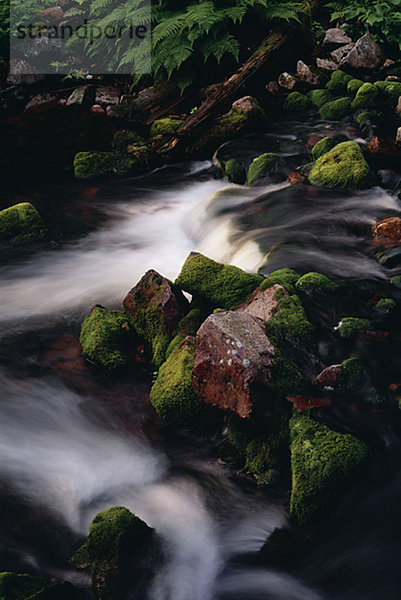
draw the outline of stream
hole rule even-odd
[[[89,226],[85,235],[66,235],[62,241],[26,250],[12,249],[0,261],[0,475],[2,520],[0,538],[2,570],[17,570],[60,578],[87,587],[87,577],[74,571],[64,560],[82,543],[94,514],[110,506],[124,505],[159,532],[167,548],[167,561],[153,583],[150,600],[398,600],[401,581],[399,562],[401,523],[401,475],[399,442],[389,438],[387,463],[373,467],[363,482],[354,487],[320,529],[293,533],[282,505],[289,501],[285,491],[275,496],[241,480],[223,460],[216,460],[216,440],[211,440],[209,450],[198,437],[160,432],[147,396],[152,376],[143,365],[136,365],[131,374],[109,380],[81,358],[77,340],[83,316],[96,304],[119,309],[124,296],[150,267],[174,280],[189,252],[196,250],[216,260],[266,274],[278,268],[291,267],[303,272],[319,270],[330,277],[379,282],[397,273],[378,264],[368,235],[369,227],[380,219],[401,214],[392,191],[378,186],[357,193],[313,188],[304,182],[291,187],[287,181],[274,177],[257,187],[236,186],[221,178],[211,160],[166,166],[143,178],[112,181],[71,183],[72,190],[53,184],[38,195],[42,216],[61,210],[71,195]],[[289,173],[299,164],[309,135],[326,132],[327,123],[273,122],[267,131],[232,143],[238,152],[252,157],[274,148],[284,159]],[[288,532],[270,551],[259,553],[269,537],[277,530]],[[340,132],[352,138],[354,132]]]

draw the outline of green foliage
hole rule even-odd
[[[364,157],[362,150],[356,142],[351,141],[338,144],[334,148],[317,159],[309,175],[309,179],[312,184],[330,187],[339,187],[349,189],[362,189],[368,187],[371,182],[371,171]]]
[[[0,211],[0,239],[5,240],[12,239],[21,241],[36,237],[47,230],[39,213],[31,203],[23,202]]]
[[[248,171],[247,180],[247,184],[250,185],[254,184],[255,182],[273,171],[279,162],[280,158],[277,154],[271,153],[265,153],[254,159],[251,164]]]
[[[349,0],[345,3],[344,0],[335,0],[328,3],[327,7],[333,11],[331,14],[331,20],[336,22],[345,23],[352,27],[354,36],[360,36],[368,32],[372,33],[377,41],[382,43],[391,44],[401,50],[401,4],[400,0],[377,0],[373,2],[370,0]]]
[[[279,338],[283,336],[288,337],[293,340],[304,340],[309,338],[312,334],[314,330],[313,326],[308,320],[305,311],[299,298],[295,295],[290,296],[282,290],[278,290],[275,295],[275,298],[278,302],[278,314],[268,320],[266,324],[266,330],[267,334]]]

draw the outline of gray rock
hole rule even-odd
[[[341,60],[352,50],[355,45],[354,43],[351,43],[344,46],[342,46],[338,48],[330,53],[331,58],[338,64],[340,64]]]
[[[316,86],[320,84],[320,79],[318,75],[312,72],[309,66],[302,61],[300,59],[297,64],[297,75],[301,81],[311,86]]]
[[[336,71],[338,68],[338,64],[332,60],[328,59],[316,58],[316,64],[318,68],[327,71]]]
[[[336,47],[351,43],[352,39],[340,28],[331,28],[326,31],[325,37],[323,41],[323,47],[327,48],[328,47]]]
[[[369,69],[371,70],[376,69],[382,66],[385,60],[385,56],[381,48],[374,40],[371,34],[368,33],[359,39],[351,50],[342,60],[340,64],[342,66],[347,66],[356,69]]]
[[[95,87],[87,85],[76,88],[67,99],[66,106],[90,106],[94,103],[95,93]]]
[[[52,108],[58,104],[58,101],[56,97],[50,94],[40,94],[35,96],[29,100],[25,107],[24,111],[40,110]]]
[[[95,104],[98,104],[102,106],[114,105],[118,105],[120,101],[120,93],[119,89],[112,86],[98,86],[96,89],[95,100]]]

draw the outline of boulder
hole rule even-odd
[[[346,45],[352,43],[352,39],[340,28],[331,28],[326,31],[325,36],[323,40],[323,45],[326,49],[335,48]]]
[[[46,231],[46,227],[39,213],[31,203],[23,202],[0,211],[0,240],[15,240],[20,241],[38,237]]]
[[[73,163],[74,173],[75,177],[82,179],[87,179],[113,173],[116,160],[116,156],[111,152],[80,152],[75,155]]]
[[[340,120],[344,118],[351,113],[352,103],[349,97],[342,97],[322,105],[319,109],[319,113],[320,117],[324,120],[332,121],[336,121]]]
[[[279,86],[288,90],[292,91],[296,85],[298,81],[295,77],[291,75],[287,72],[284,72],[279,76],[278,81]]]
[[[383,64],[385,60],[385,56],[381,48],[374,40],[371,34],[367,33],[356,42],[354,47],[350,51],[342,60],[340,64],[355,69],[367,69],[372,70],[380,68]]]
[[[235,158],[230,159],[222,162],[222,168],[224,173],[230,182],[241,185],[245,183],[247,174],[245,166]]]
[[[281,158],[277,154],[271,153],[265,153],[254,159],[251,164],[248,171],[247,178],[247,184],[251,185],[255,184],[259,180],[273,172],[276,168]]]
[[[287,293],[281,285],[275,284],[268,288],[263,290],[258,288],[254,291],[248,301],[239,307],[235,312],[247,313],[265,322],[267,321],[279,311],[279,303],[275,296],[276,292],[279,290],[283,290],[286,295]]]
[[[309,66],[305,63],[303,61],[299,60],[297,64],[297,75],[301,81],[311,86],[317,86],[320,82],[320,78],[317,74],[313,73]]]
[[[372,233],[375,240],[386,245],[396,245],[401,244],[401,217],[391,217],[383,220],[375,224],[372,230]]]
[[[335,63],[340,64],[343,58],[348,55],[348,54],[353,48],[355,44],[351,43],[348,44],[340,47],[330,53],[331,58],[332,58]]]
[[[356,142],[350,141],[341,143],[325,154],[317,159],[309,175],[309,180],[312,184],[330,187],[339,187],[349,189],[363,189],[369,187],[372,182],[372,178],[370,169],[364,157],[362,150]]]
[[[288,110],[296,112],[302,112],[308,110],[310,107],[311,102],[307,96],[296,91],[289,94],[286,99],[284,103],[284,107]]]
[[[224,410],[232,411],[242,418],[249,418],[257,406],[265,414],[270,414],[273,395],[272,386],[272,370],[274,366],[275,350],[265,333],[262,323],[246,312],[234,312],[230,311],[210,315],[197,332],[195,359],[192,375],[192,384],[199,398],[205,402]]]
[[[378,88],[374,85],[370,83],[364,83],[358,90],[352,103],[353,110],[356,110],[364,108],[371,108],[375,106],[378,98],[379,92]]]
[[[149,270],[142,278],[136,286],[130,290],[122,303],[128,314],[129,320],[136,332],[144,339],[154,365],[158,368],[164,361],[167,347],[180,321],[188,310],[188,303],[181,291],[168,280],[154,270]]]

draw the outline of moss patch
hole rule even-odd
[[[335,291],[338,287],[338,285],[332,281],[326,276],[316,272],[311,272],[304,275],[297,281],[296,286],[297,290],[312,292],[318,291],[327,292]]]
[[[352,435],[338,433],[304,415],[294,415],[290,422],[291,453],[292,487],[290,507],[290,515],[300,525],[304,524],[327,508],[327,504],[333,504],[336,500],[340,499],[344,484],[349,481],[369,455],[366,445]]]
[[[31,203],[23,202],[0,211],[0,240],[12,239],[21,241],[37,237],[46,231],[46,227],[39,213]]]
[[[179,119],[165,118],[154,121],[151,127],[150,133],[152,137],[155,136],[160,135],[173,134],[184,122],[183,120]]]
[[[347,90],[347,86],[349,82],[353,79],[351,76],[340,70],[332,72],[330,79],[325,86],[327,90],[334,94],[338,94],[343,93]]]
[[[379,94],[379,90],[373,84],[369,83],[364,83],[358,90],[354,100],[353,99],[352,106],[353,110],[356,110],[364,108],[370,108],[375,106]]]
[[[369,187],[371,183],[371,172],[369,167],[359,146],[356,142],[351,141],[341,143],[336,146],[330,151],[322,156],[317,160],[310,173],[309,179],[312,184],[330,187],[338,187],[350,189],[361,189]]]
[[[112,146],[115,151],[123,153],[127,151],[128,145],[133,144],[143,143],[143,138],[139,134],[134,131],[130,130],[120,130],[115,133],[113,137]]]
[[[359,89],[363,86],[364,82],[362,80],[356,79],[352,79],[348,82],[347,87],[347,92],[351,97],[355,97]]]
[[[87,179],[98,176],[110,174],[113,172],[116,156],[111,152],[78,152],[75,156],[73,164],[75,177],[82,179]]]
[[[286,99],[284,103],[284,107],[288,110],[296,112],[301,112],[307,110],[310,106],[311,102],[309,98],[305,95],[296,91],[289,94]]]
[[[315,144],[312,149],[311,152],[313,160],[315,161],[321,156],[329,151],[337,144],[336,140],[332,137],[324,137]]]
[[[205,316],[202,311],[198,308],[192,308],[189,312],[179,323],[176,330],[174,338],[171,341],[167,349],[166,354],[166,360],[172,352],[178,347],[185,337],[190,336],[195,336],[197,331],[203,322],[205,318]]]
[[[367,319],[358,318],[352,317],[347,317],[342,319],[338,329],[339,332],[342,337],[347,338],[357,337],[361,333],[365,333],[369,331],[372,331],[373,327],[371,321]]]
[[[25,574],[17,574],[9,572],[0,573],[0,600],[24,600],[32,596],[41,590],[49,586],[49,581],[40,577],[37,577]]]
[[[344,97],[327,103],[321,106],[319,110],[320,117],[324,120],[335,121],[342,119],[351,113],[351,105],[352,103],[350,97]]]
[[[308,96],[313,105],[319,108],[325,104],[329,103],[333,98],[329,91],[325,89],[316,89],[316,90],[309,91]]]
[[[247,300],[251,294],[260,284],[264,280],[261,275],[247,273],[237,267],[218,263],[200,254],[194,254],[186,260],[178,277],[175,283],[180,288],[191,294],[200,297],[214,308],[222,308],[229,309],[237,307]]]
[[[260,286],[260,290],[264,290],[276,284],[283,286],[290,294],[295,294],[296,290],[295,285],[299,279],[301,275],[292,269],[288,268],[282,268],[284,269],[279,269],[273,272],[264,280]]]
[[[234,158],[232,158],[227,161],[223,163],[224,172],[230,182],[241,185],[245,183],[246,177],[246,171],[244,165],[238,161]]]
[[[364,378],[365,374],[365,369],[363,363],[359,359],[355,358],[349,358],[341,363],[341,370],[339,376],[338,383],[340,388],[354,389],[358,387],[362,382]]]
[[[260,179],[272,172],[275,168],[280,160],[280,158],[277,154],[271,153],[264,153],[258,157],[253,160],[249,168],[247,178],[247,184],[251,185],[255,183]]]
[[[314,328],[312,324],[307,319],[305,311],[299,298],[295,295],[289,296],[282,290],[278,290],[274,296],[276,301],[278,301],[278,311],[277,315],[269,319],[266,324],[267,335],[272,335],[279,338],[283,336],[298,340],[303,340],[308,338],[312,335]]]

